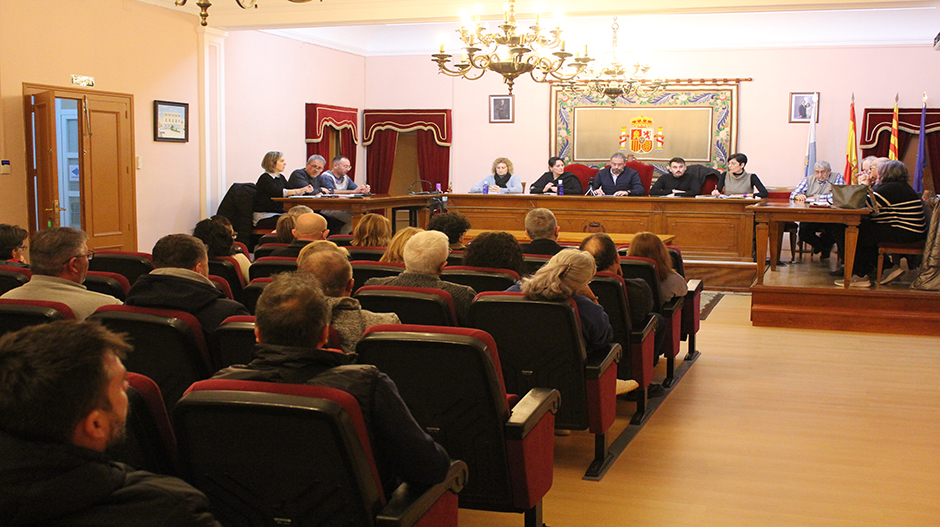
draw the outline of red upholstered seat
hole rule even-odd
[[[352,260],[365,260],[378,261],[384,254],[386,250],[386,247],[363,246],[356,246],[350,245],[345,247],[349,253],[349,258]]]
[[[280,248],[286,247],[290,244],[286,243],[273,242],[269,242],[261,245],[256,246],[254,252],[254,256],[256,261],[259,259],[271,256],[272,252]]]
[[[491,334],[499,348],[499,357],[507,390],[514,393],[523,393],[534,387],[558,389],[561,393],[561,406],[556,416],[555,428],[578,430],[589,429],[595,436],[595,458],[587,472],[587,477],[598,477],[614,457],[608,454],[605,435],[615,418],[616,402],[616,362],[620,360],[622,349],[620,343],[613,343],[606,349],[588,353],[585,346],[576,305],[573,300],[558,302],[530,300],[519,292],[485,292],[477,295],[470,309],[471,326]]]
[[[208,277],[213,283],[228,299],[234,299],[233,294],[231,287],[229,283],[225,278],[215,275],[209,275]]]
[[[100,271],[116,273],[125,276],[132,286],[139,277],[150,272],[154,268],[153,264],[152,257],[149,253],[124,251],[105,250],[95,251],[95,256],[89,262],[89,270],[94,271]]]
[[[599,169],[590,167],[579,163],[575,163],[565,166],[565,171],[575,174],[578,178],[582,187],[586,191],[588,188],[588,183],[589,179],[595,177]]]
[[[30,326],[48,323],[60,320],[74,320],[75,316],[70,307],[63,303],[48,301],[28,300],[0,299],[0,335],[15,331]]]
[[[232,294],[232,298],[240,302],[242,301],[242,292],[247,282],[247,277],[242,275],[241,267],[237,260],[231,256],[220,256],[209,258],[209,274],[218,276],[225,280],[228,284]]]
[[[0,266],[0,296],[8,291],[25,284],[29,281],[32,275],[30,269],[10,266]]]
[[[466,480],[466,464],[455,460],[446,480],[422,493],[403,485],[390,497],[384,495],[367,430],[358,403],[349,393],[328,387],[264,382],[214,379],[195,383],[180,401],[175,414],[182,470],[187,480],[208,495],[214,516],[225,525],[441,525],[457,527],[457,495]]]
[[[271,277],[279,273],[296,271],[297,267],[296,258],[286,257],[273,257],[269,256],[260,258],[254,261],[249,268],[250,279],[254,280],[258,278]]]
[[[516,283],[520,277],[515,271],[506,269],[466,266],[447,266],[441,274],[441,279],[447,281],[469,286],[477,292],[490,291],[504,291]]]
[[[353,292],[354,292],[364,285],[370,278],[396,276],[405,270],[404,263],[398,263],[380,262],[369,260],[354,260],[350,262],[353,270],[354,285]]]
[[[99,271],[87,271],[83,285],[89,290],[113,296],[121,301],[125,300],[130,288],[130,283],[125,276],[115,273]]]
[[[162,474],[179,475],[176,440],[162,396],[160,389],[152,379],[136,373],[128,372],[126,378],[130,387],[127,391],[130,406],[127,422],[127,437],[125,441],[109,447],[107,454],[110,459],[123,462],[140,469]]]
[[[448,452],[451,457],[465,460],[472,475],[460,496],[459,503],[462,508],[524,512],[527,525],[541,525],[541,501],[553,482],[554,413],[558,407],[560,397],[556,389],[533,388],[513,407],[508,406],[497,346],[490,334],[477,329],[412,325],[380,325],[367,329],[357,347],[360,363],[372,364],[391,377],[415,418]]]
[[[248,364],[253,359],[252,350],[256,341],[254,316],[237,315],[226,318],[215,331],[213,335],[216,341],[219,354],[217,361],[217,367],[224,368],[236,364]]]
[[[655,170],[653,166],[637,161],[626,162],[626,166],[635,170],[639,173],[639,178],[644,188],[644,195],[648,196],[652,184],[652,180]]]
[[[359,301],[362,308],[375,312],[395,312],[403,324],[420,324],[436,326],[454,326],[459,325],[453,300],[449,293],[440,289],[430,288],[377,285],[360,287],[353,295]]]
[[[242,303],[251,314],[254,314],[257,302],[265,287],[273,281],[273,277],[262,277],[260,278],[255,278],[244,288],[242,296]]]

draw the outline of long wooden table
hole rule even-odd
[[[752,262],[754,224],[753,215],[747,208],[761,201],[756,199],[673,198],[659,197],[596,197],[519,194],[510,195],[448,194],[448,210],[459,212],[468,218],[474,229],[489,230],[524,231],[524,218],[531,209],[542,207],[552,210],[563,233],[575,233],[582,238],[589,232],[601,229],[609,234],[631,234],[643,231],[673,235],[672,243],[680,247],[685,258],[742,262]]]
[[[768,237],[771,242],[771,271],[776,270],[782,236],[781,223],[789,221],[824,223],[838,223],[846,225],[845,238],[844,289],[850,286],[858,235],[858,228],[861,218],[871,213],[871,208],[857,209],[848,209],[811,207],[805,203],[793,202],[784,203],[772,202],[763,202],[746,208],[754,214],[757,225],[756,229],[757,247],[757,285],[763,284]]]
[[[352,214],[352,226],[356,225],[364,214],[372,211],[381,210],[390,219],[394,219],[394,212],[398,210],[409,210],[409,225],[417,227],[425,228],[428,222],[430,201],[434,198],[441,195],[416,194],[399,196],[377,195],[362,197],[345,197],[341,195],[335,197],[295,196],[284,198],[272,198],[276,201],[282,202],[286,211],[296,205],[305,205],[315,210],[338,210],[347,211]],[[393,233],[395,229],[395,222],[393,221]]]

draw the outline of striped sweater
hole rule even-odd
[[[872,214],[871,218],[872,222],[886,224],[892,227],[916,233],[925,233],[927,224],[922,199],[907,182],[889,182],[874,188],[874,193],[879,209],[877,213]]]

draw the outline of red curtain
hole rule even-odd
[[[317,154],[323,156],[327,161],[327,165],[329,162],[329,140],[321,140],[318,142],[307,142],[307,158],[313,155]],[[303,161],[306,162],[306,159]]]
[[[862,156],[874,155],[880,157],[888,157],[890,141],[890,130],[886,133],[882,133],[878,136],[877,141],[872,148],[862,148]],[[914,135],[903,130],[898,129],[898,151],[900,156],[903,156],[909,143]]]
[[[356,167],[356,156],[357,152],[356,145],[356,139],[350,129],[345,128],[340,130],[340,152],[350,160],[351,168],[348,173],[350,178],[354,178]]]
[[[933,188],[935,192],[940,191],[940,132],[935,133],[926,134],[926,152],[931,174],[931,178],[933,182]]]
[[[865,108],[860,129],[859,145],[862,156],[873,155],[881,157],[887,157],[890,143],[890,129],[893,112],[893,108]],[[926,130],[926,141],[927,159],[932,178],[934,189],[940,189],[940,108],[927,108]],[[899,120],[898,141],[899,153],[903,154],[912,140],[917,142],[922,110],[918,108],[900,108],[899,113]]]
[[[436,142],[434,132],[430,130],[417,130],[416,135],[418,167],[420,178],[431,182],[430,190],[434,190],[436,184],[440,184],[442,190],[447,190],[449,179],[449,147],[441,146]]]
[[[367,182],[370,186],[373,194],[387,194],[389,190],[391,181],[397,144],[398,132],[394,130],[375,130],[372,143],[368,145],[366,153],[367,169]]]

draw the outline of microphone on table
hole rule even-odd
[[[587,195],[596,196],[595,189],[595,178],[592,177],[588,179],[588,189],[585,193],[584,195],[587,196]]]
[[[423,191],[423,186],[419,186],[420,192],[415,192],[412,190],[415,184],[422,183],[422,182],[427,183],[431,188],[431,182],[427,180],[419,179],[414,182],[410,185],[408,189],[408,193],[412,195],[417,194],[440,194],[441,192],[440,190],[432,191]]]

